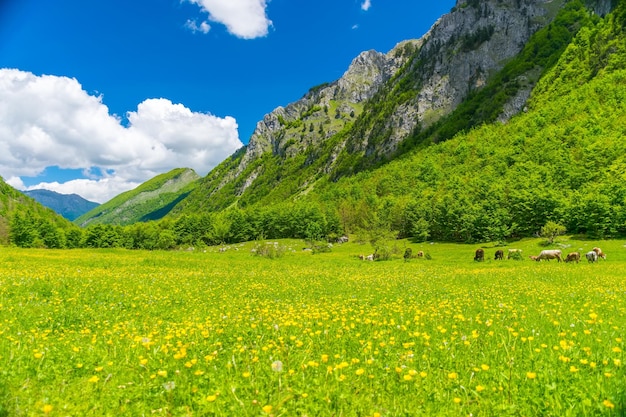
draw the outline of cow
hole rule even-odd
[[[504,257],[504,251],[502,250],[497,250],[495,253],[495,260],[502,260]]]
[[[598,260],[598,256],[597,252],[596,252],[592,250],[592,251],[587,252],[585,255],[588,261],[589,262],[593,263],[597,261]]]
[[[572,253],[568,253],[565,260],[563,261],[568,262],[574,262],[578,263],[580,259],[580,253],[578,252],[570,252]]]
[[[513,257],[517,257],[521,258],[522,250],[520,249],[508,249],[508,252],[507,259],[511,259]]]
[[[480,248],[476,250],[475,253],[474,261],[484,261],[484,250]]]
[[[561,250],[556,249],[554,250],[542,250],[535,260],[538,261],[542,260],[546,260],[557,259],[559,263],[563,259],[561,258],[562,254]]]
[[[418,251],[417,253],[417,257],[419,258],[423,258],[424,256],[424,252],[422,251]]]
[[[606,256],[599,247],[595,247],[591,250],[594,251],[598,256],[598,258],[602,258],[602,259],[606,260]]]
[[[365,257],[365,260],[370,261],[374,261],[375,256],[374,254],[370,254]]]
[[[532,260],[536,261],[540,260],[538,259],[539,257],[537,256],[531,255],[528,257]]]

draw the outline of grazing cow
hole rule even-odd
[[[606,260],[606,256],[599,247],[595,247],[592,249],[598,256],[598,258],[602,258],[602,259]]]
[[[562,259],[561,257],[562,253],[561,250],[542,250],[538,256],[536,257],[536,261],[545,260],[557,259],[559,263]]]
[[[578,252],[570,252],[572,253],[568,253],[566,257],[565,262],[574,262],[578,263],[580,259],[580,253]]]
[[[520,249],[508,249],[508,252],[507,259],[511,259],[511,257],[514,257],[519,256],[521,259],[522,250]]]
[[[536,261],[540,260],[538,258],[540,257],[532,255],[528,257],[531,258],[529,259]]]
[[[497,250],[495,253],[495,260],[502,260],[504,256],[504,254],[503,250]]]
[[[419,258],[423,258],[424,256],[424,252],[422,251],[418,251],[417,253],[417,257]]]
[[[598,256],[597,252],[596,252],[592,250],[592,251],[587,252],[585,255],[588,261],[589,262],[593,263],[597,261],[598,260]]]
[[[374,254],[371,254],[367,256],[366,255],[365,260],[370,261],[374,261]]]
[[[474,261],[484,261],[484,250],[480,248],[476,250],[475,253]]]

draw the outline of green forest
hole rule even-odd
[[[562,225],[568,233],[593,238],[626,237],[626,26],[626,1],[620,1],[612,13],[601,19],[587,11],[579,0],[569,2],[552,24],[536,33],[522,53],[454,112],[427,130],[414,132],[392,159],[369,159],[343,153],[337,171],[323,175],[315,175],[340,140],[376,125],[376,118],[383,118],[390,100],[405,100],[412,82],[398,82],[395,89],[385,90],[339,133],[327,140],[321,148],[287,159],[269,155],[259,159],[248,170],[263,169],[263,173],[243,195],[236,197],[233,186],[226,187],[208,201],[197,198],[199,188],[163,219],[120,226],[100,224],[83,228],[56,219],[52,213],[31,208],[9,212],[6,236],[11,244],[24,247],[113,247],[161,249],[240,242],[257,239],[298,238],[315,240],[332,239],[344,234],[376,234],[424,241],[477,242],[500,241],[536,235],[547,222]],[[524,111],[504,124],[495,119],[504,102],[516,94],[520,75],[530,72],[540,74]],[[239,152],[198,182],[206,184],[226,173],[241,156]],[[305,193],[301,186],[315,178]]]

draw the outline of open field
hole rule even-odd
[[[0,416],[166,415],[299,416],[391,416],[406,415],[541,416],[622,415],[626,412],[626,377],[623,366],[626,334],[626,249],[624,241],[568,241],[563,252],[600,246],[608,254],[605,262],[572,264],[530,261],[527,256],[540,252],[539,240],[526,240],[508,247],[524,249],[524,260],[493,261],[494,247],[485,248],[486,262],[473,262],[474,245],[400,243],[399,258],[384,262],[360,262],[355,255],[372,253],[369,245],[336,245],[331,253],[313,255],[302,251],[302,241],[280,242],[295,249],[276,260],[251,255],[251,243],[220,253],[214,247],[205,252],[153,252],[114,250],[23,250],[4,247],[0,252]],[[427,252],[432,259],[401,260],[405,245]]]

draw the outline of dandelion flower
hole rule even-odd
[[[46,414],[50,413],[52,411],[53,407],[52,405],[48,404],[47,404],[42,407],[42,411]]]
[[[485,364],[482,364],[481,367],[482,370],[485,371],[489,370],[490,369],[489,365]]]
[[[87,382],[93,383],[97,383],[99,381],[99,377],[94,375],[95,376],[93,376],[87,380],[89,381]]]
[[[482,392],[485,388],[485,387],[481,385],[477,385],[476,387],[476,391],[478,392]]]
[[[282,372],[283,370],[283,363],[279,360],[275,360],[271,365],[271,367],[272,371],[277,372]]]
[[[535,372],[527,372],[526,377],[529,379],[535,379],[537,375]]]
[[[362,368],[360,368],[355,372],[357,376],[358,375],[363,375],[365,372],[366,371]]]
[[[251,375],[251,373],[246,371],[247,372],[243,372],[242,375],[245,378],[249,378]]]
[[[210,395],[206,397],[206,400],[209,402],[214,402],[217,398],[217,396],[215,395]]]
[[[450,372],[452,373],[448,373],[448,377],[449,379],[453,379],[453,380],[458,378],[458,374],[455,372]]]
[[[157,375],[163,377],[167,377],[168,373],[166,370],[159,370],[158,372],[157,370]]]
[[[461,398],[455,397],[453,400],[454,403],[457,404],[461,403],[462,399],[461,401]]]
[[[603,405],[607,407],[608,408],[614,409],[613,408],[615,407],[613,403],[607,399],[603,401]]]
[[[262,407],[262,409],[265,413],[270,414],[273,409],[274,408],[270,405],[265,405],[267,406]]]

